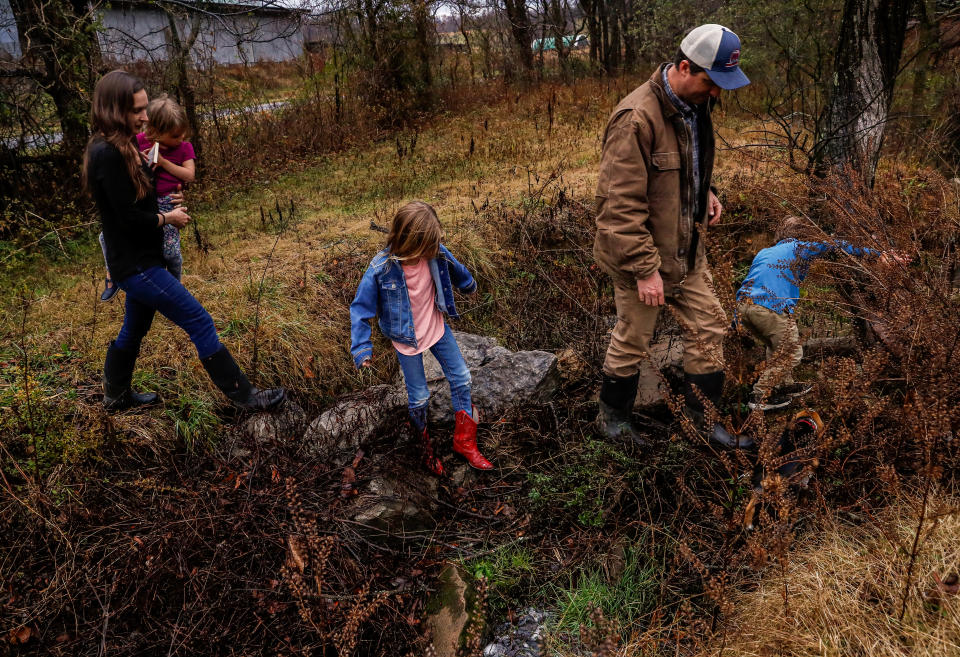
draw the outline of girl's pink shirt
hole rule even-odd
[[[443,336],[445,329],[444,319],[435,302],[435,285],[426,258],[421,258],[416,265],[402,265],[403,272],[410,300],[416,340],[418,347],[414,347],[394,341],[393,345],[399,353],[409,356],[420,354],[436,344]]]

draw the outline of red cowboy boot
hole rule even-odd
[[[429,435],[427,425],[427,407],[417,408],[409,411],[412,428],[419,438],[422,455],[423,463],[427,470],[438,477],[444,476],[445,472],[441,461],[435,454],[433,448],[432,441]]]
[[[456,420],[453,446],[453,450],[465,457],[471,467],[480,470],[490,470],[494,467],[479,451],[477,445],[477,424],[473,417],[464,410],[456,412],[455,421]],[[473,406],[473,415],[476,416],[476,410]]]

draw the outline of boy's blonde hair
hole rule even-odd
[[[149,102],[147,109],[148,121],[145,133],[147,138],[155,141],[163,136],[172,134],[177,135],[182,134],[185,139],[188,135],[190,128],[185,111],[178,103],[167,95],[164,94]]]
[[[436,258],[443,235],[443,231],[436,212],[432,206],[422,201],[413,201],[400,208],[394,216],[388,236],[386,246],[392,255],[401,260],[413,260],[421,257]]]
[[[774,243],[778,243],[783,240],[788,239],[800,239],[804,232],[805,224],[803,218],[796,216],[788,216],[781,221],[774,234]]]

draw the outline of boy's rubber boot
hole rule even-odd
[[[631,422],[631,412],[637,393],[639,377],[638,373],[632,376],[624,378],[611,376],[604,374],[602,381],[598,404],[597,425],[607,439],[630,442],[642,448],[650,445],[634,427]]]
[[[716,407],[719,403],[722,394],[724,379],[724,371],[706,374],[695,374],[685,373],[685,383],[684,387],[685,405],[684,412],[710,441],[728,448],[739,449],[747,449],[752,448],[756,445],[750,436],[733,436],[719,423],[715,423],[711,426],[706,426],[705,409],[700,399],[693,390],[694,385],[699,389],[702,395]]]
[[[226,347],[222,346],[220,350],[200,361],[214,383],[228,398],[239,409],[259,411],[273,409],[285,399],[286,393],[283,388],[259,389],[252,385],[239,367]]]
[[[115,341],[110,341],[106,355],[103,374],[104,408],[108,411],[114,412],[137,406],[152,404],[159,402],[159,396],[155,393],[135,393],[131,387],[132,376],[138,352],[125,350],[116,346]]]
[[[432,442],[428,432],[427,421],[428,406],[421,406],[423,407],[408,409],[411,425],[419,438],[424,467],[431,473],[439,477],[444,476],[445,472],[441,461],[435,454]]]
[[[464,410],[459,410],[455,416],[455,428],[453,444],[453,450],[466,458],[470,466],[479,470],[492,470],[493,466],[480,452],[477,445],[477,423],[474,418]],[[472,406],[473,416],[476,416],[476,409]]]

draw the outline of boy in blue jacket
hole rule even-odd
[[[879,257],[882,262],[893,260],[902,261],[902,257],[856,246],[840,240],[831,243],[797,239],[804,222],[798,217],[787,217],[775,234],[775,245],[758,252],[743,283],[737,292],[737,321],[750,330],[765,346],[768,366],[754,385],[748,404],[751,410],[772,410],[787,406],[792,398],[806,394],[813,388],[810,384],[795,382],[792,375],[793,370],[801,361],[803,352],[798,329],[793,313],[800,295],[799,285],[803,282],[813,261],[839,250],[856,257]],[[786,362],[783,370],[770,366],[773,358],[779,349],[783,349]]]

